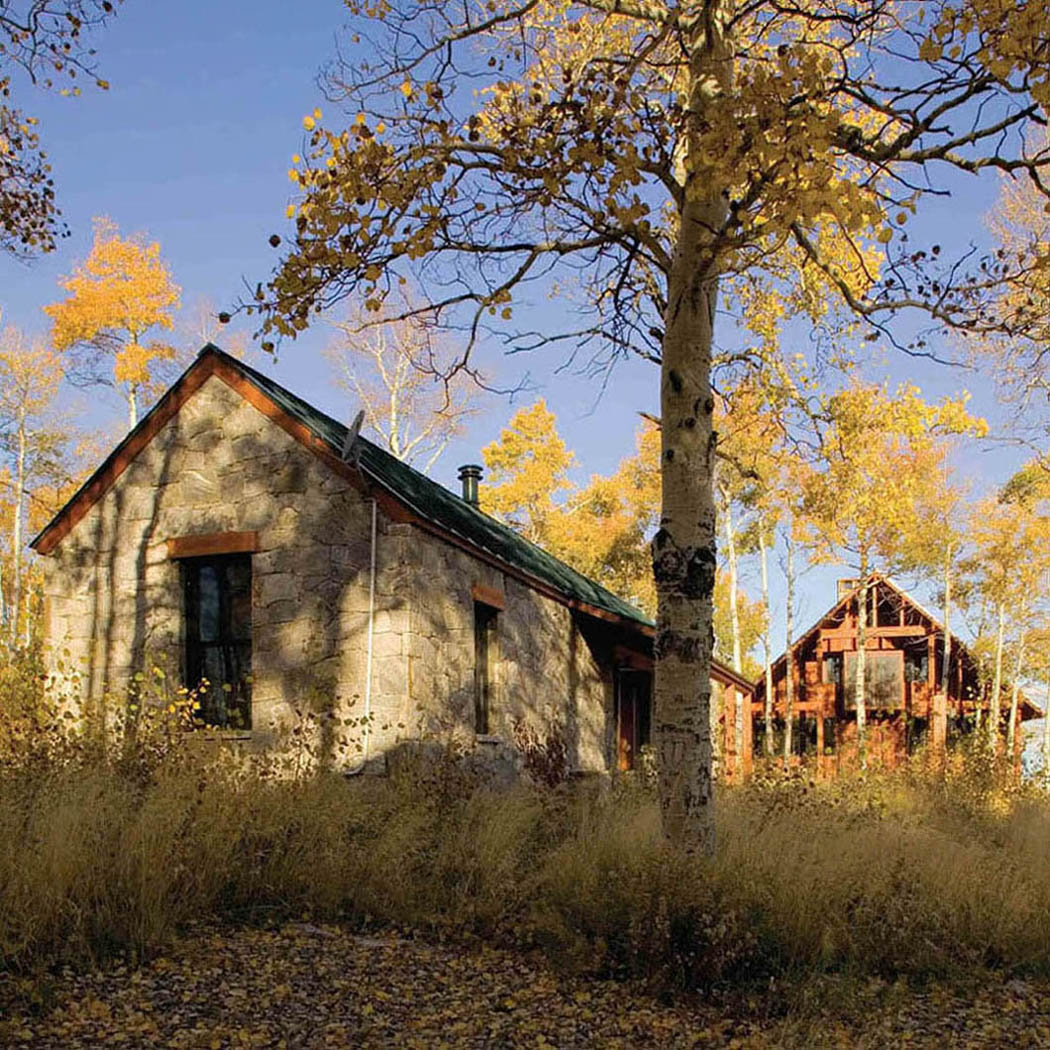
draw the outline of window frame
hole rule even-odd
[[[248,731],[252,730],[252,673],[253,645],[252,560],[249,552],[233,552],[178,558],[182,588],[183,640],[182,650],[183,680],[188,689],[195,691],[206,676],[208,650],[218,650],[226,676],[232,670],[239,672],[238,682],[209,682],[209,690],[199,694],[198,719],[206,725],[223,730]],[[201,582],[203,571],[210,568],[216,573],[218,602],[216,638],[210,640],[201,639]],[[247,569],[243,596],[247,599],[246,634],[235,634],[233,622],[234,591],[230,584],[229,568],[236,565]],[[230,717],[239,712],[239,719]]]
[[[493,702],[496,694],[497,678],[496,671],[499,660],[499,633],[498,628],[500,609],[486,602],[475,600],[473,604],[474,638],[474,725],[476,736],[488,736],[491,732],[491,721]]]

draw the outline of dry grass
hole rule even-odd
[[[141,958],[161,950],[178,930],[200,918],[245,920],[290,916],[408,925],[434,936],[481,937],[506,945],[540,948],[561,965],[581,971],[644,977],[666,990],[814,975],[948,977],[982,967],[1050,973],[1050,803],[1038,790],[1012,788],[979,759],[960,760],[940,776],[903,775],[816,786],[797,780],[764,781],[720,797],[718,855],[712,863],[690,860],[661,842],[656,805],[640,784],[582,785],[554,790],[493,788],[434,750],[399,763],[395,776],[351,779],[324,773],[292,779],[271,768],[204,756],[167,728],[138,729],[118,747],[23,748],[17,760],[0,766],[0,975],[31,975],[61,963],[81,967],[119,955]]]

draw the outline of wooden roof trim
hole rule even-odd
[[[754,693],[755,684],[726,664],[712,657],[711,662],[711,676],[719,680],[725,685],[733,685],[749,693]]]

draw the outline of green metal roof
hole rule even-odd
[[[643,612],[526,539],[512,529],[466,502],[459,496],[366,439],[359,437],[357,446],[360,451],[359,464],[364,473],[418,515],[514,568],[553,588],[563,595],[641,625],[652,626],[652,622]],[[268,377],[209,343],[199,354],[216,354],[291,416],[303,424],[338,456],[349,428],[311,405]]]

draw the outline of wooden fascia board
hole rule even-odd
[[[711,660],[711,677],[725,685],[732,685],[750,694],[754,693],[755,685],[747,679],[716,659]]]

